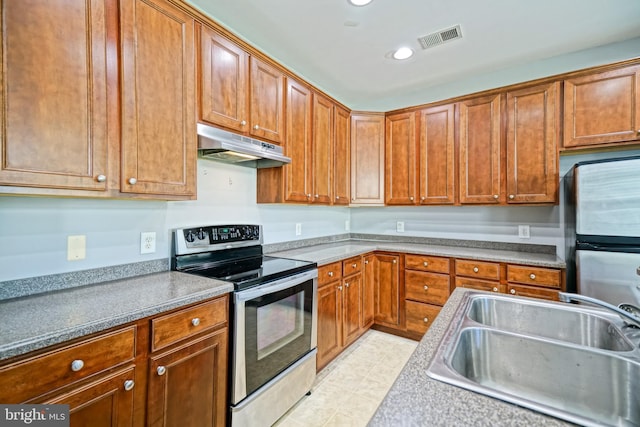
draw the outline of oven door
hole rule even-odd
[[[317,344],[317,269],[309,271],[234,293],[234,332],[231,400],[232,405],[237,404],[315,348]]]

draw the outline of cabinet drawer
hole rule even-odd
[[[417,255],[405,255],[405,268],[408,269],[425,271],[448,274],[450,270],[449,265],[449,259],[440,257]]]
[[[506,287],[498,282],[476,279],[460,277],[456,277],[455,282],[456,287],[460,287],[479,290],[491,292],[506,292]]]
[[[543,299],[558,301],[559,299],[558,295],[558,291],[547,288],[531,286],[521,285],[507,284],[507,293],[513,295]]]
[[[342,266],[343,276],[347,277],[346,276],[360,272],[362,268],[362,257],[355,257],[346,260],[342,262]]]
[[[455,270],[456,276],[463,276],[475,278],[480,278],[492,280],[500,280],[500,267],[499,263],[495,263],[469,260],[456,260],[455,265]]]
[[[406,301],[406,325],[407,331],[423,334],[428,330],[432,323],[440,312],[441,307],[412,301]]]
[[[19,362],[0,368],[0,403],[20,403],[92,375],[106,370],[134,359],[135,355],[135,340],[136,328],[132,326],[121,330],[90,339]]]
[[[342,263],[340,262],[333,263],[318,267],[318,286],[325,284],[341,279],[342,275]]]
[[[228,312],[227,295],[208,302],[167,315],[156,318],[152,320],[152,350],[154,351],[171,345],[181,340],[213,328],[226,324],[228,317]]]
[[[409,299],[437,305],[444,305],[450,294],[450,279],[448,275],[407,270],[405,272],[405,298]]]
[[[535,267],[508,265],[507,268],[507,281],[512,282],[547,287],[560,288],[561,284],[561,270]]]

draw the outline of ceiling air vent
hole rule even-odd
[[[423,49],[427,49],[456,39],[462,38],[462,34],[461,32],[460,25],[456,25],[456,26],[435,32],[418,38],[418,40]]]

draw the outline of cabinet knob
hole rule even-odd
[[[241,126],[245,126],[247,122],[244,120],[243,119],[240,123]]]
[[[124,388],[126,391],[130,391],[134,388],[135,384],[136,383],[132,380],[126,380],[124,383]]]
[[[352,265],[352,269],[353,267],[355,269],[357,266],[356,262],[355,264],[354,262]]]
[[[307,198],[311,198],[311,194],[309,194],[311,193],[307,194]]]
[[[191,320],[191,324],[194,326],[199,326],[200,322],[200,319],[196,317]]]
[[[493,287],[493,289],[491,289],[495,292],[498,292],[498,287]]]
[[[345,283],[345,287],[348,288],[349,288],[349,283]]]
[[[328,275],[329,277],[333,277],[334,276],[334,272],[330,271],[329,270]]]
[[[97,176],[96,180],[99,182],[105,182],[106,180],[106,176],[101,174]]]
[[[408,199],[411,201],[415,200],[414,199],[414,197],[412,196]]]
[[[429,288],[428,285],[424,285],[424,289],[426,292]]]
[[[260,126],[258,125],[254,125],[253,128],[255,130],[259,130],[260,128]]]
[[[75,372],[77,372],[81,370],[84,366],[84,361],[79,359],[75,360],[73,360],[71,364],[71,370]]]
[[[426,199],[423,195],[421,198],[421,201],[424,201]]]
[[[367,260],[365,260],[364,263],[367,264],[370,262]]]
[[[473,270],[476,274],[477,273],[479,272],[479,268],[478,267],[474,267]]]
[[[394,259],[393,262],[393,264],[396,264],[397,262],[398,261]]]
[[[429,321],[428,317],[424,317],[423,319],[424,323],[428,323]]]
[[[499,195],[495,194],[494,193],[493,198],[497,200],[499,197]]]
[[[166,372],[166,368],[163,366],[158,366],[157,369],[157,374],[160,376],[164,375]]]
[[[536,275],[532,273],[533,274],[529,274],[531,275],[529,276],[531,280],[535,280],[536,279]]]
[[[341,291],[342,291],[343,287],[342,286],[338,286],[338,290]]]
[[[423,264],[423,266],[427,267],[428,266],[428,262],[426,261],[424,261]]]
[[[510,196],[509,194],[509,199],[511,200],[515,199],[515,195],[511,194]]]
[[[516,294],[516,290],[515,289],[511,289],[510,292],[512,294]]]
[[[336,196],[336,200],[339,200],[340,198],[340,196]]]
[[[137,179],[133,177],[131,177],[130,179],[129,177],[128,183],[131,185],[135,185],[137,183]]]

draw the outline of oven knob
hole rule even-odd
[[[188,242],[194,242],[196,236],[195,235],[193,232],[189,231],[189,233],[188,231],[185,237],[185,240]]]
[[[200,230],[197,234],[198,239],[201,240],[205,239],[206,235],[206,234],[201,228]]]

